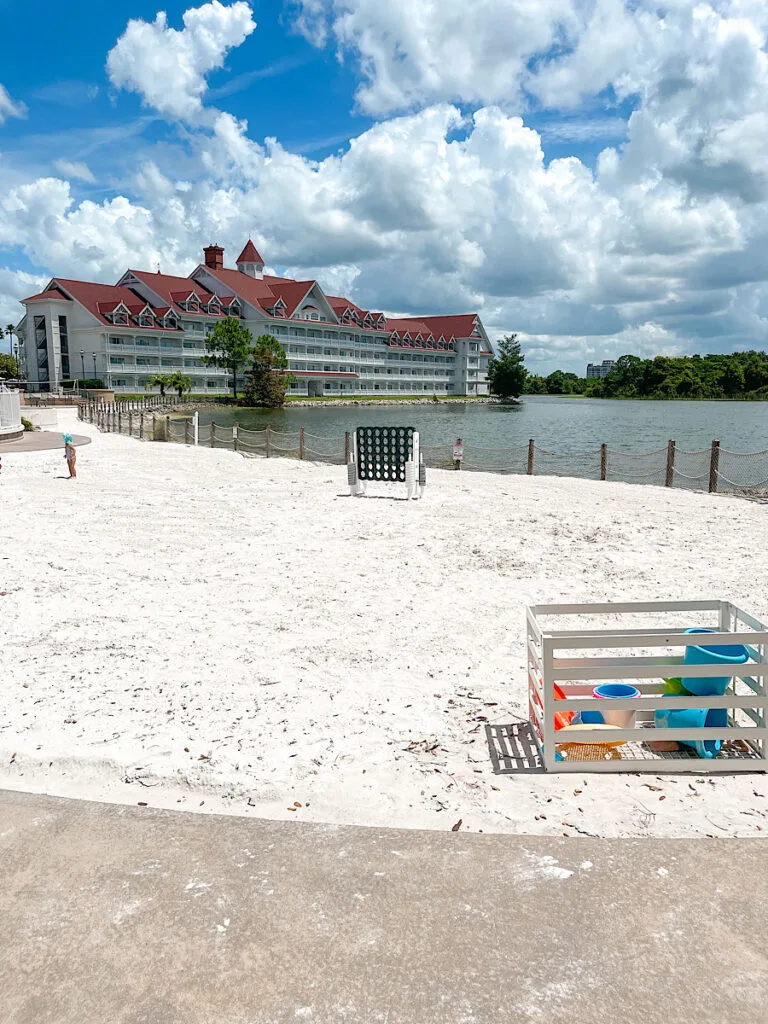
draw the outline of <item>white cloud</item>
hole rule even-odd
[[[297,27],[314,45],[324,45],[332,35],[341,55],[352,54],[364,79],[356,96],[363,111],[377,115],[437,101],[460,100],[480,104],[517,102],[529,60],[568,40],[580,28],[579,0],[471,0],[380,0],[297,0]]]
[[[648,354],[764,346],[768,307],[768,104],[765,40],[768,6],[747,0],[714,0],[710,3],[598,0],[571,32],[570,47],[531,70],[525,60],[534,36],[516,41],[511,57],[493,49],[479,78],[469,74],[478,55],[451,0],[438,7],[416,0],[407,9],[431,41],[456,57],[449,68],[415,46],[398,60],[385,55],[366,64],[365,103],[404,104],[466,88],[513,95],[521,82],[547,103],[560,104],[607,86],[636,106],[629,120],[595,117],[597,105],[540,117],[541,135],[503,104],[482,106],[470,117],[445,101],[381,122],[350,141],[346,151],[315,162],[273,140],[253,140],[246,123],[215,109],[199,117],[207,64],[194,48],[196,74],[183,76],[157,100],[142,84],[144,100],[196,123],[171,147],[144,148],[134,167],[124,168],[131,194],[100,203],[75,203],[69,182],[47,177],[0,191],[0,245],[21,245],[32,263],[57,274],[113,280],[130,265],[188,273],[199,260],[201,247],[216,236],[232,261],[249,232],[271,265],[300,277],[317,276],[332,293],[347,292],[364,306],[415,313],[478,311],[494,336],[517,329],[525,336],[536,369],[583,368],[586,361],[633,352]],[[382,25],[406,34],[384,11],[361,0],[306,3],[302,11],[339,40],[343,13],[370,16],[369,35],[360,33],[360,55]],[[541,139],[599,139],[605,122],[627,141],[603,151],[594,171],[578,159],[545,160]],[[122,38],[136,41],[131,25],[145,26],[150,42],[191,45],[198,11],[229,10],[218,3],[186,13],[184,32],[133,21]],[[473,13],[482,39],[490,30],[490,11],[521,15],[526,3],[484,0]],[[569,6],[536,4],[550,13],[547,31],[554,39],[569,19]],[[76,162],[58,162],[61,173],[86,180]],[[220,31],[210,53],[223,54]],[[149,62],[131,83],[145,82]],[[610,38],[605,27],[612,17],[617,31]],[[437,23],[418,21],[431,11]]]
[[[43,287],[48,280],[48,276],[32,274],[24,271],[14,270],[7,267],[0,267],[0,326],[4,330],[6,325],[10,323],[17,324],[21,319],[24,313],[23,307],[19,305],[19,300],[37,292]],[[0,343],[0,351],[9,352],[10,339],[6,337]]]
[[[55,163],[55,168],[68,178],[72,178],[84,181],[90,183],[94,183],[96,179],[86,163],[79,161],[72,161],[65,159],[58,159]]]
[[[8,117],[21,118],[26,118],[27,114],[27,109],[25,104],[19,101],[12,100],[5,87],[0,83],[0,126]]]
[[[222,66],[229,50],[240,45],[256,28],[250,6],[241,0],[229,5],[213,0],[200,7],[187,10],[183,15],[184,29],[178,30],[168,26],[166,12],[159,12],[153,24],[133,18],[107,57],[107,70],[113,86],[140,93],[144,103],[167,115],[193,121],[202,111],[202,97],[207,88],[206,76],[211,71]]]

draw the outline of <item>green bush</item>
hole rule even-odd
[[[24,417],[22,417],[21,420],[23,427],[25,431],[34,431],[36,428],[34,424],[30,421]]]

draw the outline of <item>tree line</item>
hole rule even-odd
[[[500,354],[489,363],[489,378],[491,393],[503,398],[517,398],[520,394],[541,395],[582,395],[586,397],[628,399],[695,399],[768,400],[768,353],[753,350],[728,354],[697,355],[676,357],[662,356],[646,359],[630,354],[621,356],[604,378],[585,378],[571,372],[556,370],[545,377],[527,372],[517,335],[509,335],[496,345]]]

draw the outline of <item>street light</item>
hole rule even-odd
[[[96,361],[96,355],[95,350],[92,354],[94,370],[94,380],[98,379],[97,378]]]
[[[84,351],[82,348],[79,353],[81,360],[82,377],[81,388],[84,384],[85,379],[84,358]]]

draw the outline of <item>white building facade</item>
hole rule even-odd
[[[264,263],[250,240],[237,260],[237,269],[224,268],[224,250],[215,244],[204,249],[205,260],[186,278],[128,269],[115,286],[53,277],[43,292],[23,300],[27,312],[19,325],[20,354],[29,390],[59,391],[65,382],[94,378],[119,393],[142,393],[154,375],[179,372],[191,379],[193,394],[222,394],[232,390],[231,373],[204,364],[207,336],[225,316],[237,316],[256,338],[263,333],[275,336],[287,352],[291,376],[290,394],[306,396],[488,395],[487,368],[493,351],[479,317],[474,314],[396,318],[365,310],[345,298],[325,295],[317,281],[298,281],[264,274]]]

